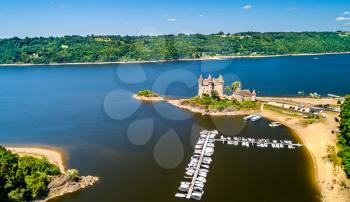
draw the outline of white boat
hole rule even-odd
[[[252,118],[256,116],[257,115],[250,115],[243,118],[243,119],[247,121],[252,119]]]
[[[177,193],[176,192],[175,197],[180,198],[185,198],[186,196],[186,194],[181,193]]]
[[[279,122],[273,122],[268,125],[271,127],[277,127],[283,125]]]
[[[201,200],[202,196],[202,194],[195,192],[193,192],[191,196],[192,199],[197,200]]]
[[[254,116],[254,117],[249,120],[253,122],[260,120],[262,117],[260,116],[255,115],[257,116]]]
[[[208,165],[201,165],[201,167],[208,169],[209,169],[210,166]]]

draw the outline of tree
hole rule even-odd
[[[18,188],[14,190],[13,190],[8,193],[8,197],[10,201],[20,202],[25,200],[24,196],[25,192],[25,189],[21,188],[23,189]]]
[[[233,91],[235,91],[241,86],[241,82],[240,81],[236,81],[232,83],[232,87]]]
[[[211,97],[216,100],[220,100],[219,94],[216,90],[212,90],[211,93]]]
[[[225,92],[228,94],[230,94],[232,92],[232,88],[230,86],[226,86],[225,88]]]
[[[350,95],[348,95],[345,100],[343,104],[342,103],[341,108],[340,119],[341,117],[340,124],[340,133],[338,137],[338,143],[340,146],[340,151],[338,154],[342,159],[342,161],[343,167],[348,177],[350,177]]]
[[[79,177],[79,171],[76,169],[70,169],[68,170],[67,171],[67,176],[68,176],[70,180],[74,180],[74,181],[78,179]]]

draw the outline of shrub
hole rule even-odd
[[[76,169],[70,169],[68,170],[67,171],[67,176],[68,176],[70,180],[77,180],[79,177],[79,171]]]
[[[141,90],[143,91],[139,91],[137,94],[138,96],[145,97],[159,97],[159,95],[149,90]]]

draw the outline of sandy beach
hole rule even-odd
[[[170,60],[152,60],[146,61],[148,60],[132,61],[126,61],[104,62],[91,62],[83,63],[85,62],[69,63],[60,63],[38,64],[0,64],[0,67],[17,67],[15,66],[21,67],[42,66],[53,66],[78,65],[96,65],[117,64],[137,64],[158,63],[170,62],[187,61],[196,61],[217,60],[222,60],[240,58],[270,58],[274,57],[303,56],[316,56],[329,55],[346,54],[350,54],[350,52],[329,52],[325,53],[310,53],[294,54],[290,54],[268,55],[258,55],[236,56],[214,56],[210,57],[194,58],[189,58]]]
[[[38,158],[46,158],[53,164],[59,167],[61,173],[65,173],[66,171],[64,155],[64,151],[60,149],[56,148],[47,147],[35,146],[6,146],[4,147],[12,152],[17,154],[21,156],[32,156]]]
[[[312,157],[314,162],[316,178],[318,182],[322,196],[322,201],[333,202],[338,202],[350,201],[350,190],[342,187],[344,182],[349,187],[350,182],[347,178],[344,171],[340,167],[336,167],[330,162],[323,158],[328,155],[327,148],[328,145],[336,146],[336,134],[332,134],[332,130],[338,129],[338,123],[334,122],[334,118],[338,114],[330,112],[324,113],[326,117],[324,121],[305,126],[296,118],[287,117],[275,112],[267,110],[260,111],[261,115],[274,121],[280,122],[294,131],[302,140],[304,145],[306,146]]]

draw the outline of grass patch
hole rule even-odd
[[[341,166],[341,162],[342,162],[340,157],[338,155],[336,149],[336,147],[331,145],[327,145],[327,156],[324,157],[324,159],[325,159],[332,163],[335,167],[337,166]]]
[[[155,97],[159,97],[159,95],[155,93],[150,90],[144,90],[140,91],[136,94],[141,97],[146,97],[150,98]]]
[[[252,101],[238,102],[237,100],[233,99],[229,99],[225,98],[221,99],[217,97],[216,96],[212,97],[208,95],[202,95],[201,97],[197,96],[183,102],[183,104],[188,104],[202,108],[210,110],[216,110],[220,111],[231,110],[252,110],[257,109],[257,103]]]

